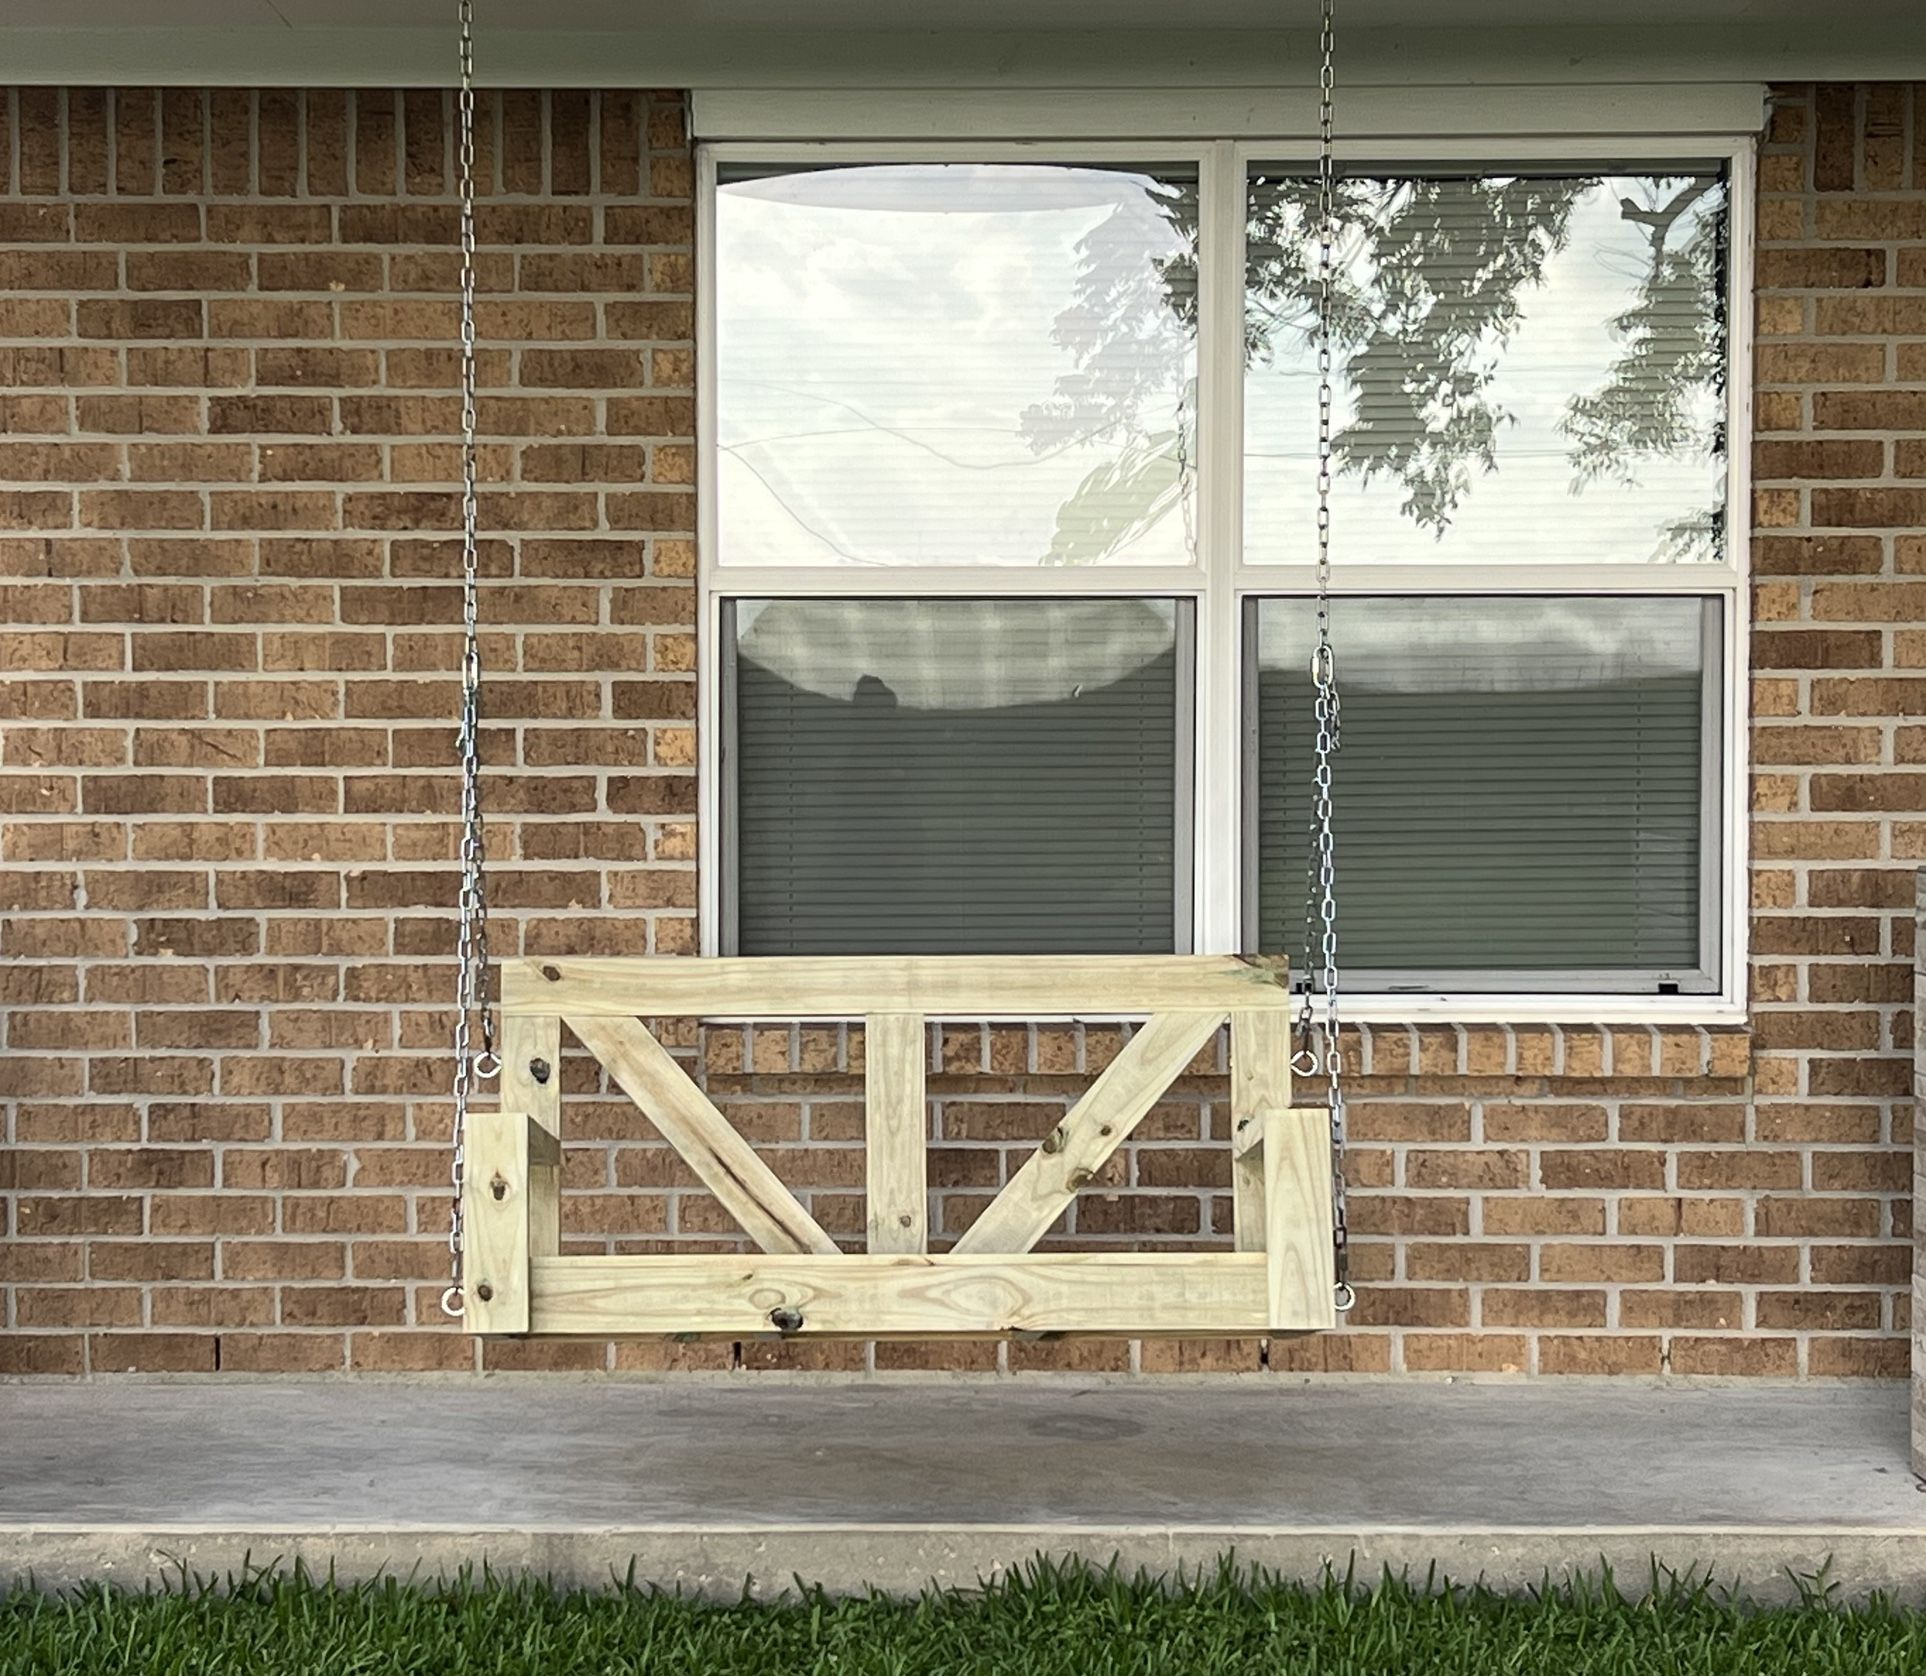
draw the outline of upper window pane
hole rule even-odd
[[[1727,190],[1717,173],[1636,175],[1472,175],[1339,179],[1335,311],[1337,383],[1333,528],[1336,557],[1343,563],[1657,563],[1724,559]],[[1258,171],[1249,180],[1246,318],[1246,558],[1255,563],[1308,562],[1314,528],[1316,406],[1314,180]]]
[[[719,561],[725,565],[853,567],[1191,564],[1196,524],[1196,177],[1133,170],[1029,165],[919,164],[798,170],[722,179],[716,203],[717,428]]]

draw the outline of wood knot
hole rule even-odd
[[[540,969],[540,974],[547,982],[559,982],[561,977],[560,969],[551,964],[545,964]]]
[[[491,1179],[489,1184],[491,1195],[497,1202],[505,1199],[508,1189],[508,1183],[504,1177],[498,1173]]]
[[[1063,1125],[1059,1125],[1048,1134],[1041,1144],[1040,1150],[1046,1154],[1054,1154],[1062,1150],[1067,1138]]]
[[[770,1323],[778,1332],[787,1335],[800,1331],[804,1324],[804,1316],[800,1311],[789,1307],[779,1307],[768,1312]]]
[[[537,1058],[530,1061],[529,1068],[531,1076],[537,1084],[546,1085],[551,1077],[551,1066],[545,1059]]]
[[[494,1293],[492,1285],[486,1282],[482,1282],[475,1288],[477,1299],[485,1303],[493,1299]]]

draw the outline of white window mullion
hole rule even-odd
[[[707,147],[696,148],[695,243],[695,396],[697,583],[697,879],[699,953],[716,956],[723,946],[723,894],[720,885],[724,856],[721,828],[723,750],[730,749],[722,730],[720,631],[721,613],[715,581],[717,529],[717,460],[715,226],[717,161]]]
[[[1201,483],[1199,537],[1206,584],[1199,628],[1195,950],[1202,953],[1234,953],[1241,947],[1241,658],[1235,580],[1241,558],[1244,259],[1245,226],[1242,170],[1231,144],[1212,145],[1201,165],[1199,239],[1199,450]]]

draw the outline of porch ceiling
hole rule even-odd
[[[1189,0],[1178,10],[1167,0],[924,0],[906,9],[901,0],[813,0],[808,9],[811,30],[902,30],[907,14],[920,30],[981,32],[994,30],[1169,29],[1177,16],[1191,29],[1274,29],[1312,16],[1310,0]],[[1908,0],[1845,0],[1816,21],[1811,0],[1575,0],[1561,8],[1540,0],[1342,0],[1346,26],[1366,29],[1496,27],[1543,30],[1551,17],[1561,28],[1586,22],[1621,28],[1672,28],[1693,24],[1810,24],[1815,36],[1849,18],[1896,23],[1919,9]],[[61,28],[258,25],[266,28],[304,30],[433,28],[447,22],[449,0],[14,0],[8,9],[15,24]],[[748,27],[794,30],[798,9],[792,0],[653,0],[644,8],[634,0],[545,0],[539,10],[544,30],[621,31],[693,28],[727,31]],[[529,28],[529,15],[502,0],[480,0],[482,26]]]
[[[536,8],[479,0],[484,79],[527,85],[819,86],[904,85],[1219,85],[1304,77],[1315,1],[1308,0],[1018,0],[813,0],[803,9],[790,0],[543,0]],[[1568,0],[1342,0],[1343,49],[1352,79],[1383,84],[1908,77],[1926,74],[1926,7],[1904,0]],[[9,0],[3,27],[8,79],[41,82],[143,81],[284,84],[428,84],[447,80],[453,0]]]

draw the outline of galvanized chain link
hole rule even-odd
[[[480,689],[477,432],[475,167],[472,0],[458,0],[459,50],[458,112],[460,277],[461,495],[464,640],[461,664],[462,694],[457,741],[462,774],[457,994],[454,1030],[453,1119],[449,1248],[451,1281],[440,1300],[444,1313],[457,1318],[463,1314],[463,1192],[466,1120],[475,1085],[498,1072],[490,989],[485,830],[480,793]],[[473,1036],[478,1020],[481,1046],[476,1053]]]
[[[1316,563],[1316,641],[1310,668],[1315,690],[1314,788],[1308,847],[1304,946],[1307,969],[1316,961],[1319,983],[1303,982],[1296,1066],[1307,1073],[1323,1072],[1330,1121],[1335,1275],[1339,1309],[1348,1309],[1355,1298],[1348,1280],[1348,1225],[1344,1171],[1346,1121],[1343,1092],[1332,765],[1340,742],[1340,709],[1336,662],[1331,633],[1331,500],[1333,460],[1335,254],[1338,228],[1333,132],[1335,0],[1324,0],[1320,41],[1316,346],[1317,394]],[[1319,1020],[1314,990],[1322,988],[1323,1010]]]

